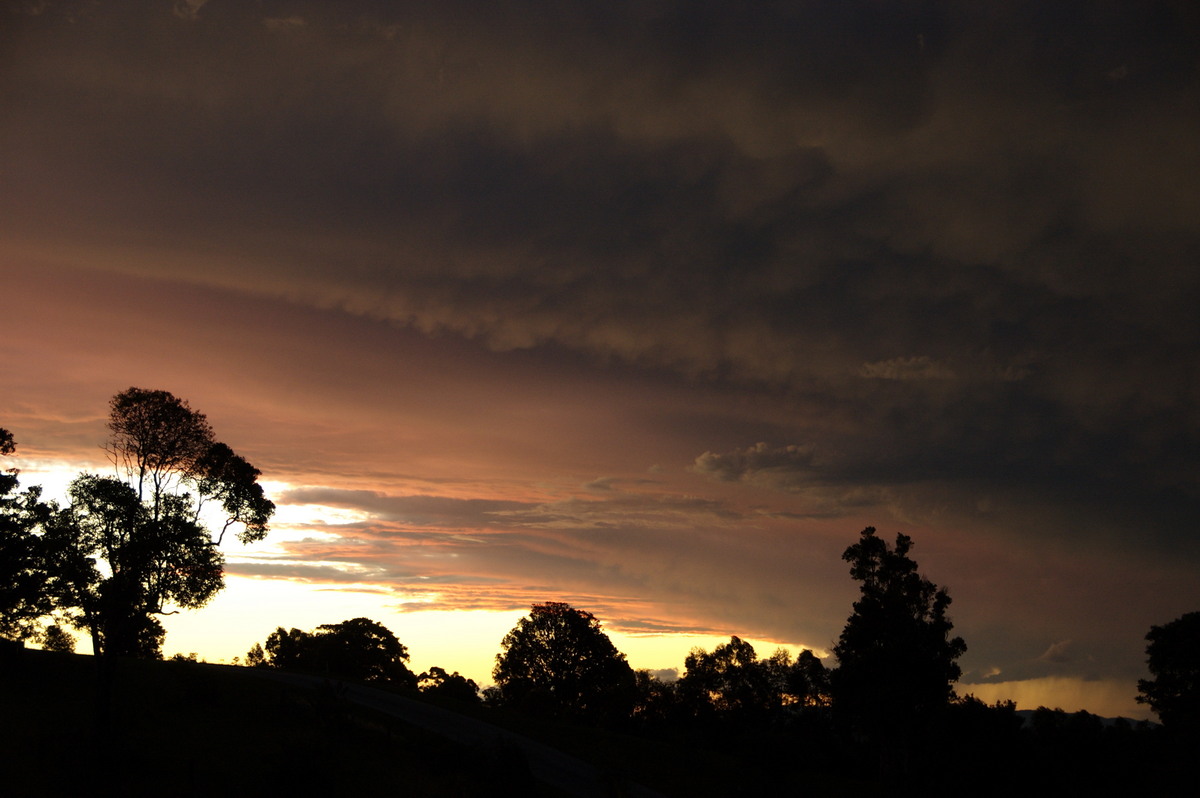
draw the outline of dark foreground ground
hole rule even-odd
[[[880,786],[878,756],[855,748],[823,726],[779,728],[682,725],[609,731],[543,722],[481,706],[405,698],[305,677],[277,677],[251,669],[184,662],[118,661],[108,673],[90,656],[7,649],[0,652],[0,796],[489,796],[687,796],[851,796],[904,795],[957,796],[1193,794],[1199,747],[1155,732],[1102,728],[1096,717],[1047,713],[1035,725],[989,713],[961,716],[927,754],[925,770],[902,788]],[[546,761],[552,761],[560,777],[547,779]]]
[[[111,675],[111,700],[104,701],[103,677],[92,657],[27,651],[16,661],[6,661],[0,684],[0,795],[212,796],[219,795],[416,795],[441,796],[505,794],[558,795],[541,789],[504,750],[470,749],[344,702],[335,690],[271,683],[243,669],[189,663],[120,661]]]
[[[747,767],[740,757],[686,745],[661,743],[633,736],[576,727],[551,726],[481,707],[437,702],[437,706],[496,726],[496,734],[446,737],[354,700],[354,692],[320,680],[305,685],[270,679],[250,669],[183,662],[118,661],[107,674],[91,656],[10,650],[0,661],[0,796],[98,795],[103,796],[311,796],[344,795],[404,796],[727,795],[759,794],[776,781],[774,775]],[[515,734],[584,761],[602,778],[566,788],[534,778],[538,768],[511,739]],[[811,795],[869,795],[854,778],[836,786],[806,791]]]

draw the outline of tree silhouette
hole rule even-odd
[[[1190,735],[1200,735],[1200,612],[1192,612],[1161,626],[1152,626],[1146,637],[1147,644],[1148,667],[1153,677],[1149,680],[1139,680],[1137,701],[1148,705],[1155,711],[1166,728]]]
[[[318,626],[309,643],[319,667],[326,672],[344,678],[416,688],[416,678],[406,666],[409,656],[407,649],[385,626],[366,618],[360,617],[333,624],[325,624]]]
[[[685,658],[685,673],[678,681],[677,688],[683,701],[701,715],[712,711],[728,714],[761,714],[780,705],[781,696],[765,662],[759,660],[752,645],[734,635],[728,644],[719,645],[711,653],[699,648],[693,649]]]
[[[892,549],[868,527],[857,542],[845,551],[842,558],[851,564],[850,575],[860,583],[860,595],[834,649],[839,665],[830,677],[834,711],[858,732],[879,743],[883,770],[901,769],[908,750],[953,698],[952,685],[962,673],[955,660],[967,649],[963,639],[950,636],[953,625],[945,613],[951,601],[947,591],[921,576],[909,555],[913,540],[900,533]]]
[[[417,679],[418,688],[423,693],[474,703],[480,702],[479,686],[472,680],[461,675],[457,672],[447,673],[442,667],[432,666],[429,671],[421,673]]]
[[[333,624],[322,624],[312,634],[295,628],[286,631],[282,626],[269,635],[264,646],[256,643],[247,654],[247,663],[252,666],[297,670],[348,679],[415,689],[418,681],[406,665],[409,658],[408,650],[386,627],[372,620],[360,617]]]
[[[0,470],[0,637],[17,640],[36,638],[39,620],[53,609],[47,585],[49,579],[44,542],[40,531],[50,517],[51,508],[41,501],[40,488],[34,487],[17,494],[19,483],[16,469]],[[0,455],[10,455],[16,450],[13,438],[8,430],[0,428]]]
[[[294,628],[287,630],[279,626],[266,640],[264,655],[263,647],[256,643],[247,656],[252,664],[262,663],[268,666],[284,669],[295,669],[303,666],[309,646],[310,633]]]
[[[779,712],[787,706],[796,709],[824,705],[828,694],[828,675],[823,664],[811,651],[805,649],[795,661],[785,649],[779,649],[766,659],[759,659],[752,645],[734,635],[728,643],[717,647],[710,653],[700,648],[692,649],[685,661],[685,672],[675,686],[680,700],[693,714],[702,715],[709,713],[748,720]]]
[[[41,637],[41,645],[44,650],[66,653],[72,653],[75,649],[75,637],[58,625],[52,624],[46,628]]]
[[[786,668],[781,671],[784,686],[782,691],[786,700],[803,707],[820,707],[827,706],[830,700],[830,674],[824,663],[811,650],[805,649],[800,652],[795,661],[789,665],[785,662]]]
[[[122,478],[82,474],[69,485],[70,505],[48,524],[45,537],[56,580],[54,600],[77,627],[89,630],[95,653],[159,657],[163,630],[155,615],[204,606],[223,586],[223,557],[201,514],[207,504],[218,503],[224,516],[220,537],[235,524],[242,543],[263,539],[274,508],[257,482],[259,471],[215,439],[206,417],[166,391],[131,388],[112,397],[107,449]]]
[[[686,711],[678,689],[678,681],[662,681],[652,672],[646,669],[639,669],[634,672],[637,698],[632,711],[633,717],[646,724],[659,724],[674,719]]]
[[[559,602],[532,605],[530,615],[525,617],[503,638],[493,673],[500,702],[535,714],[604,720],[628,716],[636,698],[635,677],[624,655],[616,649],[592,614]]]

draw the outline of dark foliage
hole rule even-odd
[[[474,681],[461,675],[457,672],[447,673],[442,667],[432,666],[430,670],[422,673],[417,677],[417,686],[422,693],[473,703],[477,703],[481,700],[479,687]]]
[[[96,730],[96,663],[91,657],[26,650],[22,679],[0,678],[0,746],[6,766],[0,788],[3,796],[97,796],[103,798],[206,798],[210,796],[408,796],[547,795],[508,750],[460,744],[344,700],[328,691],[276,683],[235,668],[205,665],[183,660],[160,662],[124,660],[117,663],[111,688],[113,713],[102,735]]]
[[[259,471],[214,438],[206,417],[166,391],[131,388],[113,397],[110,407],[108,452],[124,479],[83,474],[69,488],[70,506],[54,515],[44,526],[54,605],[78,627],[89,631],[95,653],[144,657],[160,657],[163,630],[155,615],[204,606],[223,586],[223,558],[217,545],[227,529],[236,524],[242,543],[263,538],[274,507],[257,483]],[[202,505],[218,501],[226,516],[218,539],[199,519]]]
[[[529,616],[523,618],[503,639],[493,674],[497,686],[500,703],[535,714],[602,721],[628,718],[636,699],[635,677],[623,654],[616,649],[591,613],[573,608],[565,603],[551,602],[533,605]]]
[[[827,674],[821,661],[806,649],[794,662],[787,651],[780,649],[767,659],[759,659],[752,645],[734,635],[729,643],[719,646],[710,653],[698,648],[692,651],[685,660],[685,673],[675,686],[679,701],[695,717],[720,716],[728,720],[761,722],[769,718],[778,719],[782,713],[794,713],[805,707],[823,706],[827,700]]]
[[[57,624],[52,624],[45,629],[41,637],[42,648],[47,651],[63,653],[74,653],[76,641],[74,636]]]
[[[47,588],[50,577],[45,546],[41,531],[50,516],[51,508],[41,501],[40,488],[35,487],[18,493],[19,482],[16,469],[0,470],[0,637],[17,641],[36,637],[38,620],[52,611],[51,595]],[[0,455],[10,455],[16,450],[10,431],[0,428]]]
[[[377,622],[366,618],[354,618],[339,623],[321,625],[312,633],[280,627],[269,635],[264,646],[257,644],[247,653],[247,662],[251,665],[294,670],[375,684],[383,684],[408,690],[416,689],[417,679],[407,667],[408,652],[391,631]]]
[[[901,533],[892,549],[870,527],[864,530],[858,543],[848,547],[842,558],[851,564],[850,574],[860,585],[861,595],[834,648],[839,665],[830,678],[835,711],[861,732],[878,739],[910,734],[914,727],[932,722],[947,705],[953,694],[952,685],[962,673],[955,660],[967,649],[961,637],[951,637],[952,624],[946,613],[951,601],[948,592],[918,574],[916,562],[908,556],[913,541]]]
[[[1139,694],[1137,702],[1148,704],[1157,714],[1167,729],[1193,737],[1200,737],[1200,612],[1192,612],[1161,626],[1152,626],[1146,637],[1147,645],[1148,666],[1153,679],[1138,681]]]

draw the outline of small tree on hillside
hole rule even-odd
[[[603,720],[629,716],[636,698],[635,677],[623,654],[616,649],[592,614],[558,602],[532,605],[530,615],[521,619],[502,641],[493,675],[501,703],[537,714]]]
[[[457,672],[449,673],[439,666],[433,666],[427,671],[420,674],[417,679],[418,688],[423,693],[477,704],[480,700],[480,692],[477,684],[471,679],[465,677]]]
[[[339,623],[321,625],[312,633],[293,628],[289,630],[280,627],[269,635],[264,646],[256,643],[247,654],[247,664],[253,667],[273,667],[413,689],[417,686],[416,678],[406,665],[409,659],[407,648],[383,625],[366,618],[354,618]]]
[[[323,670],[343,678],[395,685],[411,689],[416,688],[416,678],[406,665],[409,658],[407,649],[388,628],[370,619],[360,617],[333,624],[321,624],[310,638],[310,645],[319,667]]]

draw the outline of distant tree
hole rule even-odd
[[[782,662],[784,667],[776,670],[783,683],[782,691],[785,697],[785,702],[805,707],[819,707],[828,706],[830,699],[830,674],[824,663],[810,649],[803,649],[793,663]]]
[[[20,493],[17,469],[0,470],[0,637],[17,640],[37,637],[39,619],[48,614],[53,607],[48,586],[50,579],[44,541],[41,532],[53,509],[41,500],[40,488],[34,487]],[[13,438],[8,430],[0,428],[0,455],[8,456],[16,450]]]
[[[532,605],[529,616],[522,618],[502,641],[493,674],[502,704],[538,714],[596,720],[614,719],[628,716],[636,698],[635,677],[623,654],[617,650],[592,614],[559,602]]]
[[[75,637],[58,625],[52,624],[46,628],[41,637],[41,645],[44,650],[65,653],[74,653],[76,641]]]
[[[863,530],[860,540],[845,551],[842,558],[849,563],[851,576],[860,583],[860,595],[834,649],[839,663],[830,680],[834,710],[858,731],[881,744],[881,757],[900,756],[914,738],[948,705],[953,696],[952,686],[962,673],[955,660],[967,649],[961,637],[951,637],[952,624],[946,612],[951,601],[947,591],[921,576],[909,555],[913,540],[900,533],[893,549],[876,536],[873,526]]]
[[[1137,701],[1148,705],[1155,711],[1166,728],[1193,735],[1200,735],[1200,612],[1192,612],[1161,626],[1152,626],[1146,637],[1147,644],[1148,667],[1153,679],[1139,680]]]
[[[429,670],[418,675],[417,684],[421,692],[453,699],[475,703],[480,701],[480,692],[477,684],[472,680],[461,675],[457,672],[447,673],[442,667],[434,666]]]
[[[416,688],[416,678],[406,666],[409,656],[407,649],[390,630],[375,621],[360,617],[333,624],[320,625],[311,637],[310,643],[323,670],[343,678],[390,684],[410,688]]]
[[[418,681],[406,665],[409,658],[407,650],[387,628],[367,618],[354,618],[340,623],[320,625],[313,633],[280,627],[268,636],[265,646],[256,645],[247,653],[247,663],[253,666],[281,668],[323,674],[339,678],[415,689]]]
[[[781,701],[777,685],[773,684],[766,664],[758,659],[753,645],[734,635],[728,644],[719,645],[710,653],[701,648],[693,649],[685,658],[685,670],[676,687],[683,701],[702,714],[708,711],[730,714],[761,714],[779,705]]]
[[[266,639],[264,663],[268,666],[284,669],[295,669],[303,667],[306,659],[311,659],[311,634],[295,628],[289,630],[279,627]],[[252,648],[247,657],[255,657],[255,652]],[[256,644],[260,655],[263,649]]]
[[[11,432],[4,428],[0,428],[0,456],[7,456],[12,454],[15,450],[15,444],[13,436]],[[11,469],[3,473],[0,473],[0,491],[6,492],[16,486],[16,475]]]
[[[657,677],[654,673],[646,669],[637,669],[635,673],[636,701],[632,713],[634,717],[640,721],[651,723],[659,723],[676,718],[682,711],[682,703],[677,689],[679,680],[666,681]]]
[[[215,439],[206,417],[166,391],[131,388],[113,397],[110,407],[108,452],[121,478],[82,474],[69,486],[70,505],[50,524],[46,537],[57,578],[55,601],[77,627],[89,630],[95,653],[149,657],[160,656],[163,628],[155,616],[203,606],[223,587],[223,559],[218,546],[228,528],[235,526],[241,543],[263,539],[274,508],[258,483],[259,471]],[[223,525],[216,540],[202,519],[202,509],[214,502],[220,505]]]
[[[676,691],[681,702],[694,713],[712,712],[730,717],[759,718],[768,713],[776,713],[787,707],[798,709],[822,705],[827,701],[828,676],[823,664],[807,649],[794,662],[789,652],[780,648],[767,659],[759,659],[752,645],[734,635],[728,644],[720,645],[711,653],[699,648],[694,649],[685,659],[685,672],[676,685]]]
[[[247,667],[269,667],[264,650],[261,644],[255,643],[247,653],[245,659],[245,663]]]

